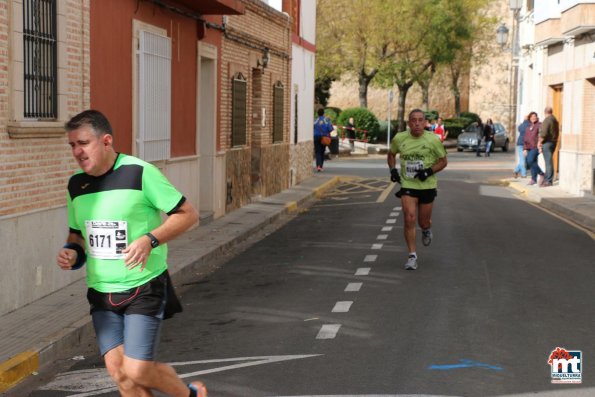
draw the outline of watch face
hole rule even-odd
[[[154,236],[149,233],[147,233],[147,235],[150,239],[150,243],[152,248],[157,248],[155,247],[159,246],[159,242]]]

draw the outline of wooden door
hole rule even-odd
[[[562,117],[563,113],[562,111],[563,97],[563,85],[551,86],[552,92],[552,104],[553,114],[559,122],[559,134],[557,142],[556,147],[553,154],[553,159],[554,175],[559,172],[559,150],[560,150],[563,133],[562,129],[563,121]]]

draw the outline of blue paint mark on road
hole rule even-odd
[[[430,365],[427,369],[434,370],[448,370],[466,368],[472,368],[476,367],[480,368],[484,368],[497,371],[501,371],[504,369],[501,367],[487,364],[467,359],[461,359],[458,364],[436,365]]]

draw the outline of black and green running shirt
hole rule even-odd
[[[85,250],[87,254],[87,286],[102,292],[118,292],[139,286],[159,275],[167,268],[167,245],[163,244],[152,250],[142,272],[139,266],[128,270],[124,263],[124,254],[121,253],[129,244],[162,224],[161,211],[170,214],[176,211],[186,199],[155,166],[132,156],[118,154],[113,168],[104,175],[97,177],[91,176],[80,171],[71,177],[68,184],[68,196],[67,201],[68,221],[71,232],[81,234],[85,241]]]

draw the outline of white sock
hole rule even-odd
[[[417,256],[416,252],[411,252],[410,254],[409,252],[409,257],[413,257],[417,258]]]

